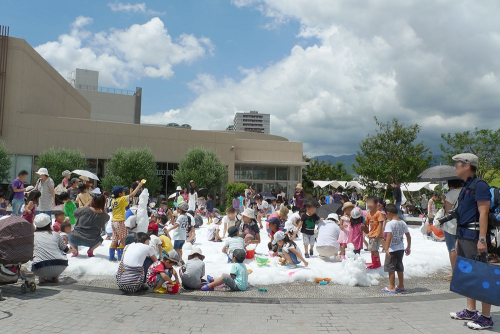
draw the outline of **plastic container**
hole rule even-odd
[[[318,283],[321,285],[326,285],[329,283],[326,281],[322,281]]]
[[[273,258],[274,257],[274,253],[271,249],[268,253],[269,255],[269,257]]]
[[[261,288],[259,288],[258,291],[261,292],[267,292],[267,289]]]
[[[177,294],[179,291],[180,284],[178,283],[174,283],[176,284],[167,284],[167,293],[172,294]]]
[[[328,284],[331,280],[331,278],[320,278],[316,277],[315,279],[316,283],[326,282],[325,284]]]
[[[259,266],[263,266],[265,265],[270,261],[268,257],[258,256],[255,257],[257,265]]]
[[[252,250],[247,250],[246,255],[246,259],[253,259],[255,256],[255,249],[250,249]]]

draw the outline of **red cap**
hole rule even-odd
[[[155,223],[150,223],[148,226],[148,231],[158,231],[159,229],[158,225]]]

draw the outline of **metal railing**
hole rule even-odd
[[[136,91],[128,90],[127,89],[111,88],[99,86],[85,85],[75,85],[76,90],[77,89],[93,91],[97,91],[106,93],[119,94],[124,95],[128,95],[132,96],[136,94]]]

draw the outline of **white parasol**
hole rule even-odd
[[[90,179],[99,180],[98,176],[93,173],[89,172],[90,171],[80,170],[75,170],[71,172],[71,173],[90,178]]]

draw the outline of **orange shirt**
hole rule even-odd
[[[370,212],[369,211],[366,217],[366,221],[369,225],[370,230],[368,235],[370,238],[374,238],[379,236],[382,228],[383,227],[384,217],[381,212],[377,211],[374,215]]]

